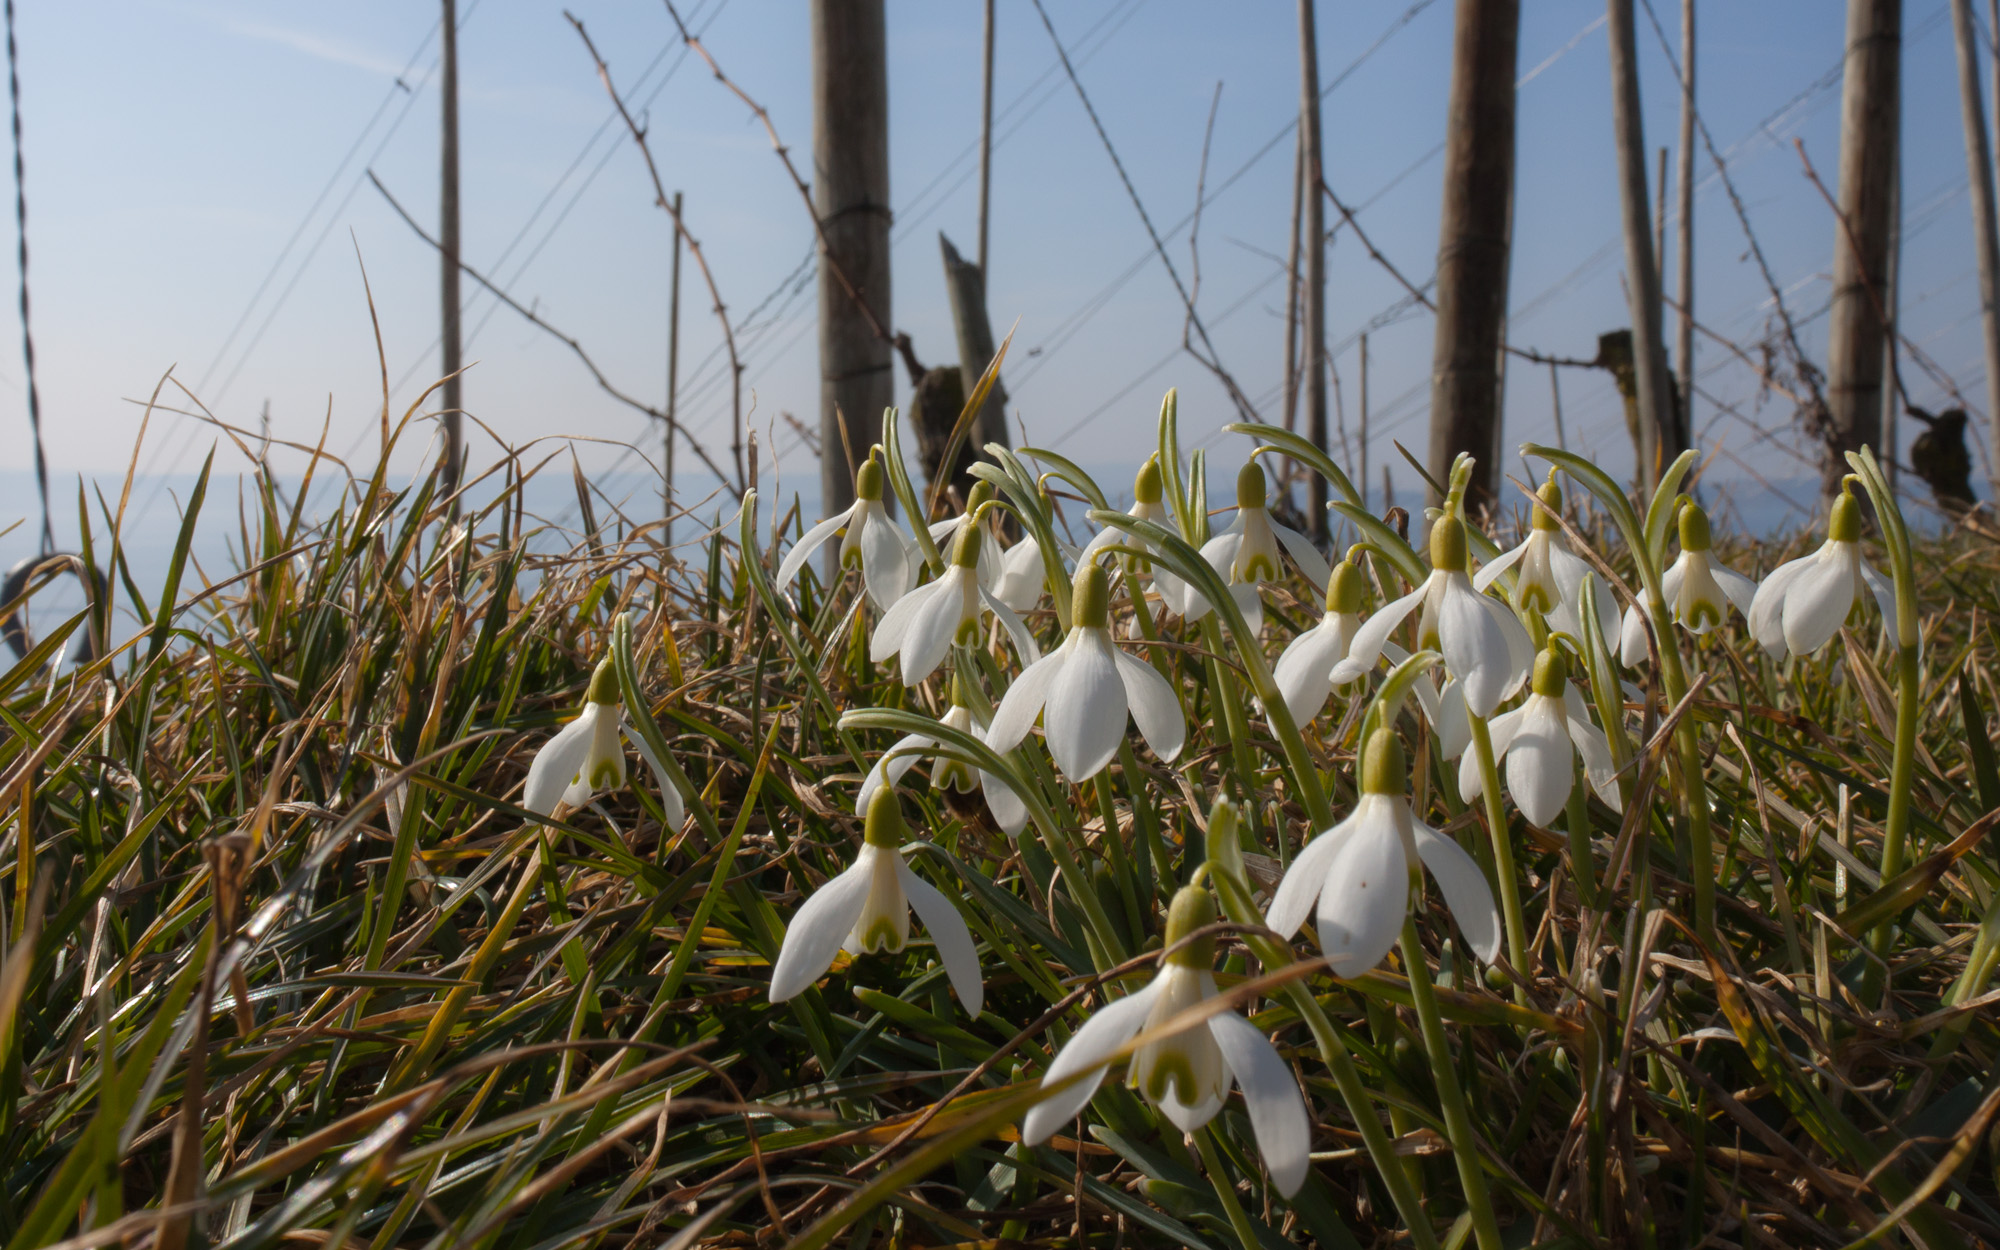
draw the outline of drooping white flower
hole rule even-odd
[[[1046,572],[1039,543],[1032,535],[1024,535],[1001,559],[999,573],[991,587],[995,597],[1018,614],[1024,614],[1034,609],[1046,592]]]
[[[1690,632],[1700,636],[1725,622],[1731,604],[1748,617],[1758,588],[1755,582],[1713,560],[1711,530],[1705,510],[1689,503],[1678,518],[1682,552],[1662,577],[1662,588],[1673,619]],[[1627,666],[1636,666],[1649,656],[1644,614],[1636,603],[1625,610],[1621,630],[1620,657]]]
[[[678,828],[685,817],[683,799],[645,740],[627,727],[612,662],[608,657],[595,669],[582,713],[550,739],[533,759],[523,789],[522,807],[541,816],[552,814],[559,800],[572,809],[580,808],[597,795],[622,787],[628,777],[621,736],[632,744],[652,768],[659,786],[663,810],[670,825]]]
[[[1164,490],[1157,452],[1141,466],[1134,483],[1134,503],[1128,511],[1130,517],[1171,528],[1171,516],[1163,501]],[[1150,581],[1171,613],[1186,616],[1191,603],[1197,598],[1187,583],[1152,559],[1136,557],[1131,564],[1133,574]],[[1078,566],[1094,560],[1102,549],[1115,544],[1141,548],[1157,556],[1155,545],[1114,527],[1107,527],[1087,542],[1078,558]]]
[[[912,540],[889,516],[883,504],[883,469],[871,455],[856,474],[855,501],[847,510],[826,519],[806,531],[779,566],[774,587],[782,593],[813,553],[842,529],[846,530],[840,549],[841,568],[861,570],[867,595],[878,611],[885,610],[905,595],[911,578]]]
[[[996,823],[1010,836],[1017,836],[1027,825],[1029,811],[1006,780],[982,769],[976,771],[961,761],[939,758],[934,761],[931,783],[934,789],[950,788],[960,793],[970,793],[977,785]],[[856,799],[856,813],[865,813],[873,797],[883,786],[896,786],[924,753],[937,747],[939,740],[916,733],[901,738],[876,762],[865,777]],[[953,705],[941,719],[941,724],[983,739],[988,727],[957,696],[955,687]]]
[[[1421,862],[1435,877],[1460,928],[1479,960],[1491,961],[1500,949],[1501,922],[1487,881],[1477,864],[1457,843],[1415,817],[1407,797],[1408,773],[1404,750],[1393,730],[1382,728],[1372,733],[1363,754],[1361,796],[1352,814],[1308,843],[1287,870],[1267,912],[1265,925],[1286,938],[1297,931],[1318,902],[1318,940],[1335,976],[1354,977],[1375,967],[1400,936],[1408,911],[1416,863]]]
[[[1556,518],[1562,507],[1562,493],[1553,469],[1539,494],[1549,510],[1535,508],[1531,517],[1529,534],[1521,543],[1482,566],[1473,580],[1474,589],[1484,592],[1510,568],[1517,569],[1511,601],[1520,612],[1540,611],[1551,629],[1580,639],[1581,582],[1590,571],[1588,564],[1571,550]],[[1599,634],[1608,641],[1618,628],[1618,615],[1608,596],[1596,596]]]
[[[983,1003],[983,980],[971,932],[953,902],[909,869],[899,852],[907,832],[893,785],[876,789],[865,812],[863,848],[852,866],[817,890],[800,908],[788,926],[771,977],[769,996],[774,1003],[791,999],[825,974],[841,948],[854,955],[900,951],[909,940],[911,909],[922,921],[950,981],[968,1015],[978,1017]]]
[[[1582,697],[1569,682],[1564,658],[1551,647],[1537,658],[1529,696],[1520,707],[1492,718],[1489,728],[1494,759],[1504,766],[1505,785],[1520,811],[1533,825],[1545,827],[1564,809],[1574,787],[1574,760],[1581,755],[1589,786],[1614,810],[1623,810],[1612,754],[1605,733],[1591,722]],[[1461,762],[1458,781],[1461,798],[1471,804],[1484,792],[1477,759],[1469,753]]]
[[[1867,563],[1860,550],[1861,514],[1850,488],[1845,486],[1830,510],[1827,539],[1816,552],[1779,566],[1759,585],[1748,614],[1750,630],[1774,660],[1782,662],[1789,654],[1810,654],[1820,649],[1845,622],[1864,588],[1874,594],[1892,646],[1900,646],[1896,624],[1896,604],[1893,586]]]
[[[1253,459],[1238,473],[1238,514],[1230,527],[1204,544],[1200,554],[1223,577],[1253,633],[1262,626],[1262,605],[1258,587],[1281,577],[1282,551],[1287,553],[1315,589],[1324,594],[1330,574],[1327,562],[1306,536],[1273,520],[1267,507],[1268,485],[1263,468]],[[1212,609],[1205,599],[1190,589],[1185,619],[1200,620]]]
[[[1371,670],[1381,655],[1392,631],[1421,606],[1418,647],[1441,650],[1447,670],[1463,689],[1466,706],[1473,715],[1484,716],[1525,682],[1535,651],[1524,626],[1503,602],[1476,590],[1466,571],[1466,542],[1462,520],[1447,514],[1433,523],[1429,544],[1434,571],[1409,594],[1380,608],[1360,626],[1350,644],[1347,656],[1332,672],[1335,683],[1351,680]]]
[[[1310,1121],[1295,1075],[1262,1032],[1235,1011],[1221,1010],[1194,1026],[1139,1047],[1129,1066],[1129,1081],[1179,1129],[1190,1133],[1215,1118],[1234,1084],[1242,1089],[1254,1137],[1278,1191],[1288,1197],[1299,1190],[1309,1167]],[[1192,938],[1166,956],[1165,966],[1145,988],[1096,1010],[1057,1054],[1042,1082],[1046,1086],[1081,1073],[1089,1074],[1036,1105],[1023,1122],[1022,1141],[1038,1145],[1081,1111],[1102,1083],[1109,1057],[1145,1030],[1152,1030],[1219,993],[1212,972],[1215,948],[1212,935]],[[1216,913],[1205,887],[1192,884],[1179,890],[1171,905],[1164,940],[1169,949],[1214,921]]]
[[[1327,586],[1324,615],[1319,623],[1297,636],[1283,651],[1271,672],[1295,725],[1304,726],[1320,713],[1334,689],[1333,668],[1347,656],[1349,646],[1362,621],[1360,611],[1366,578],[1352,560],[1343,560],[1334,567]]]
[[[1073,581],[1072,628],[1060,647],[1024,670],[1003,696],[988,734],[989,745],[1003,754],[1021,742],[1041,713],[1050,754],[1061,774],[1074,784],[1084,782],[1108,764],[1123,740],[1128,712],[1153,752],[1162,760],[1172,760],[1183,747],[1186,729],[1184,714],[1172,687],[1151,665],[1117,648],[1110,632],[1108,577],[1095,562],[1080,566]]]
[[[996,527],[980,515],[982,506],[994,498],[995,490],[991,483],[982,479],[975,482],[967,496],[965,509],[960,513],[933,523],[928,527],[930,536],[940,550],[949,551],[955,546],[958,536],[979,517],[979,522],[986,531],[987,541],[980,545],[977,566],[980,586],[989,590],[995,589],[1003,574],[1002,556]]]
[[[878,664],[899,655],[905,685],[915,687],[937,669],[955,641],[973,642],[978,635],[982,610],[999,618],[1025,663],[1035,661],[1041,654],[1018,615],[981,585],[976,569],[984,533],[975,523],[961,528],[953,544],[951,562],[940,577],[908,592],[885,612],[875,628],[870,648],[871,659]]]

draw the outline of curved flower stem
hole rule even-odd
[[[1914,773],[1918,713],[1922,700],[1922,680],[1918,647],[1913,635],[1899,635],[1897,708],[1887,818],[1883,835],[1881,873],[1886,883],[1905,868]],[[1876,991],[1888,993],[1887,956],[1890,948],[1893,922],[1885,920],[1868,937],[1870,948],[1879,958],[1868,962],[1864,978],[1863,1002],[1874,1001]],[[1899,601],[1905,594],[1904,578],[1895,579]]]
[[[1363,1140],[1363,1144],[1407,1229],[1417,1250],[1438,1250],[1438,1243],[1422,1198],[1377,1116],[1369,1092],[1341,1036],[1307,985],[1294,981],[1283,988],[1289,1003],[1306,1023]],[[1239,924],[1262,925],[1262,915],[1242,877],[1228,865],[1234,858],[1220,861],[1212,876],[1224,913]],[[1268,972],[1294,962],[1290,948],[1252,932],[1243,939]]]
[[[1527,962],[1529,939],[1520,897],[1518,876],[1487,719],[1479,716],[1469,716],[1473,747],[1480,772],[1483,804],[1492,846],[1507,940],[1509,963],[1522,979],[1531,976]],[[1525,1006],[1527,1002],[1527,986],[1517,979],[1514,988],[1515,1001]]]
[[[1428,1057],[1436,1082],[1455,1162],[1480,1250],[1500,1250],[1503,1242],[1494,1216],[1479,1155],[1477,1139],[1457,1076],[1422,947],[1413,919],[1406,918],[1400,944],[1412,995]]]

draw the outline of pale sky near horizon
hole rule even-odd
[[[26,3],[18,8],[34,325],[49,459],[57,475],[124,470],[144,398],[168,369],[225,419],[255,429],[266,400],[275,434],[371,453],[382,385],[359,269],[367,266],[398,412],[437,374],[437,261],[361,175],[369,167],[429,227],[437,202],[436,5],[419,0],[327,4],[178,0]],[[1218,384],[1182,353],[1180,303],[1032,5],[1000,0],[990,308],[1000,328],[1019,322],[1007,380],[1029,438],[1089,464],[1131,464],[1167,385],[1179,385],[1188,443],[1213,442],[1219,468],[1241,459],[1245,441],[1210,437],[1231,415]],[[583,344],[616,384],[656,404],[664,395],[668,226],[561,4],[535,0],[460,0],[465,258]],[[1297,78],[1296,9],[1284,3],[1205,5],[1167,0],[1050,0],[1049,15],[1183,277],[1205,122],[1220,83],[1200,236],[1200,306],[1226,363],[1266,414],[1276,416]],[[811,222],[758,124],[679,47],[663,5],[572,0],[624,89],[643,105],[667,189],[680,189],[740,333],[754,426],[770,432],[794,483],[815,472],[782,415],[817,425]],[[1626,325],[1602,3],[1541,0],[1523,7],[1512,341],[1587,358],[1600,331]],[[1803,174],[1794,136],[1834,185],[1843,7],[1829,0],[1704,3],[1698,45],[1701,108],[1812,355],[1820,355],[1835,220]],[[1418,284],[1434,269],[1452,2],[1321,2],[1319,16],[1325,111],[1327,177],[1383,254]],[[955,355],[936,246],[940,229],[969,254],[975,237],[980,5],[892,0],[889,11],[892,183],[897,219],[892,319],[932,364]],[[1944,0],[1906,5],[1903,299],[1906,330],[1983,415],[1986,402],[1955,66]],[[569,351],[467,283],[467,408],[512,443],[565,435],[658,451],[658,431],[599,391]],[[1374,465],[1423,440],[1432,321],[1343,229],[1329,249],[1329,319],[1347,423],[1355,424],[1355,333],[1370,324]],[[806,8],[757,0],[688,0],[682,10],[733,78],[760,101],[811,176]],[[1721,476],[1797,477],[1811,453],[1783,401],[1705,340],[1696,420]],[[1745,343],[1761,335],[1771,304],[1705,153],[1697,163],[1697,316]],[[709,300],[690,264],[683,286],[683,419],[721,459],[730,437]],[[1630,461],[1615,394],[1603,373],[1562,378],[1569,438],[1613,467]],[[10,265],[0,326],[0,469],[31,462]],[[1649,146],[1673,145],[1678,91],[1642,4],[1638,26]],[[1518,366],[1509,373],[1507,442],[1554,438],[1547,371]],[[191,470],[215,434],[158,416],[139,463],[152,472]],[[1935,404],[1945,391],[1923,368],[1906,369],[1913,400]],[[580,449],[586,468],[610,468],[619,449],[591,442]],[[1678,53],[1679,0],[1652,0]]]

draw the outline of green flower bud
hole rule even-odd
[[[1163,496],[1162,477],[1157,452],[1142,465],[1137,475],[1134,486],[1134,495],[1137,502],[1144,504],[1159,503]]]
[[[608,655],[595,669],[587,693],[587,702],[614,705],[621,702],[620,687],[612,659]]]
[[[975,482],[968,496],[966,510],[968,514],[976,512],[980,506],[992,500],[995,495],[995,489],[992,484],[984,479],[980,479]]]
[[[1556,479],[1556,473],[1552,468],[1547,480],[1538,492],[1538,496],[1547,507],[1547,511],[1541,508],[1535,509],[1531,521],[1532,527],[1537,530],[1550,531],[1560,530],[1559,519],[1563,504],[1563,495]]]
[[[952,562],[954,566],[966,568],[976,568],[979,560],[982,533],[980,525],[968,523],[960,529],[954,543],[952,554]]]
[[[1171,902],[1164,937],[1165,944],[1170,947],[1200,929],[1215,922],[1217,910],[1207,889],[1199,884],[1181,887]],[[1197,939],[1168,956],[1168,962],[1179,966],[1207,970],[1213,967],[1216,943],[1212,934]]]
[[[872,795],[864,820],[864,839],[867,844],[891,850],[899,848],[903,843],[908,832],[894,786],[882,785]]]
[[[862,464],[857,472],[855,482],[855,494],[858,499],[880,502],[883,498],[884,486],[884,471],[879,462],[871,458]]]
[[[1467,547],[1463,521],[1455,516],[1445,515],[1432,524],[1429,539],[1431,562],[1435,570],[1462,573],[1467,570]]]
[[[1702,508],[1691,503],[1683,507],[1678,521],[1681,546],[1686,551],[1708,551],[1712,546],[1712,537],[1709,519]]]
[[[1093,560],[1084,563],[1073,577],[1072,618],[1075,627],[1101,629],[1109,627],[1109,596],[1108,577],[1101,565]]]
[[[1239,472],[1237,482],[1237,500],[1239,508],[1263,508],[1267,505],[1268,495],[1266,475],[1261,465],[1254,460],[1246,463]]]
[[[1366,580],[1360,569],[1350,560],[1343,560],[1334,567],[1328,585],[1325,606],[1328,613],[1358,614],[1362,606]]]
[[[1361,789],[1363,794],[1403,795],[1407,792],[1409,773],[1405,752],[1400,739],[1393,730],[1383,728],[1375,731],[1368,740],[1363,755],[1361,770]]]
[[[1564,695],[1568,677],[1567,664],[1561,653],[1551,645],[1538,655],[1533,668],[1531,686],[1533,693],[1561,699]]]
[[[1851,493],[1851,486],[1843,482],[1842,494],[1835,500],[1830,511],[1828,526],[1828,537],[1830,541],[1857,543],[1861,536],[1861,516],[1859,504]]]

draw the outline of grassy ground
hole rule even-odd
[[[1314,1117],[1315,1174],[1293,1202],[1272,1192],[1238,1101],[1195,1148],[1117,1081],[1097,1097],[1080,1135],[1020,1146],[1020,1099],[1113,976],[1143,981],[1172,890],[1201,864],[1211,795],[1236,796],[1253,882],[1296,854],[1310,831],[1294,766],[1245,702],[1221,634],[1168,621],[1154,656],[1182,695],[1191,739],[1171,765],[1130,744],[1099,785],[1066,787],[1032,738],[1018,764],[1086,863],[1090,908],[1035,832],[1010,843],[969,797],[906,784],[917,871],[962,903],[988,978],[984,1012],[968,1020],[925,943],[848,961],[794,1002],[767,1001],[768,969],[799,902],[853,860],[857,782],[899,731],[838,719],[855,708],[938,715],[939,681],[913,692],[868,659],[852,579],[825,589],[808,572],[788,603],[767,600],[730,527],[668,559],[653,527],[610,515],[561,554],[518,507],[521,464],[504,462],[497,502],[451,526],[425,482],[351,481],[336,516],[304,518],[278,489],[189,503],[207,519],[237,511],[244,567],[135,586],[120,563],[115,500],[93,517],[90,557],[145,628],[120,654],[56,675],[44,661],[89,621],[73,619],[0,679],[0,934],[0,1243],[260,1246],[939,1245],[1010,1239],[1033,1245],[1405,1244],[1412,1242],[1294,999],[1273,988],[1252,1016],[1296,1066]],[[1896,696],[1892,654],[1862,617],[1818,657],[1774,667],[1736,623],[1687,647],[1702,683],[1691,701],[1712,808],[1717,943],[1695,944],[1685,789],[1650,686],[1633,706],[1628,819],[1593,801],[1583,842],[1512,819],[1531,960],[1526,985],[1474,974],[1437,904],[1418,920],[1456,1071],[1429,1066],[1400,955],[1364,979],[1304,981],[1345,1048],[1429,1221],[1415,1245],[1472,1231],[1439,1100],[1447,1075],[1466,1093],[1497,1220],[1508,1245],[1838,1245],[1870,1233],[1940,1245],[2000,1244],[1993,987],[2000,849],[1959,836],[2000,803],[1993,730],[2000,549],[1964,535],[1917,547],[1925,643],[1909,861],[1924,872],[1889,898],[1877,891]],[[532,755],[578,707],[625,614],[621,675],[640,733],[658,733],[688,782],[688,820],[669,828],[649,770],[598,803],[540,824],[517,806]],[[1353,804],[1355,717],[1340,695],[1304,739],[1336,812]],[[1419,812],[1474,844],[1486,836],[1413,728]],[[1319,615],[1309,593],[1272,597],[1268,655]],[[1225,987],[1264,971],[1245,930],[1223,942]],[[1807,548],[1801,540],[1726,554],[1753,573]],[[1894,922],[1876,974],[1861,931]],[[1059,638],[1048,602],[1030,621],[1046,646]]]

